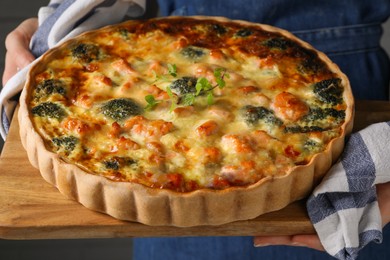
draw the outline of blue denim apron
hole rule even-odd
[[[318,49],[326,53],[341,69],[350,79],[355,98],[360,99],[389,99],[389,84],[390,64],[388,56],[380,46],[380,38],[382,34],[381,24],[390,16],[390,0],[319,0],[315,1],[295,0],[219,0],[159,0],[161,16],[174,15],[203,15],[224,16],[233,19],[246,20],[273,25],[290,31],[300,38],[308,42]],[[199,259],[203,260],[268,259],[334,259],[325,253],[306,248],[282,246],[272,246],[260,248],[253,248],[252,237],[187,237],[185,238],[140,238],[134,239],[133,251],[135,260],[163,259],[176,260],[186,260]],[[380,245],[372,243],[363,249],[359,255],[359,259],[390,259],[390,224],[384,231],[384,242]]]

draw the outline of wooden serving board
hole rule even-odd
[[[54,187],[44,181],[38,170],[32,167],[29,162],[26,153],[21,144],[19,136],[19,126],[17,120],[13,120],[8,138],[5,143],[0,159],[0,238],[9,239],[40,239],[63,238],[95,238],[128,237],[189,236],[239,236],[311,234],[315,232],[306,212],[304,200],[296,202],[279,211],[268,213],[251,220],[235,222],[218,226],[203,226],[187,228],[182,228],[167,226],[154,227],[132,222],[120,221],[104,214],[92,211],[74,201],[67,199]],[[379,101],[362,101],[356,103],[355,131],[360,129],[371,123],[390,120],[390,103]]]

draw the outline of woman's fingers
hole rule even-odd
[[[31,18],[22,22],[20,25],[7,35],[5,43],[6,49],[5,67],[3,75],[3,86],[18,70],[23,68],[32,62],[35,58],[31,53],[29,49],[29,44],[32,36],[37,29],[38,25],[37,18]]]
[[[390,182],[386,183],[376,185],[377,193],[377,198],[382,218],[382,226],[384,226],[390,222]]]
[[[322,245],[318,236],[316,235],[294,235],[292,238],[293,245],[300,246],[298,245],[304,246],[321,251],[325,251],[324,247]]]
[[[260,236],[254,237],[253,243],[254,242],[254,247],[260,247],[264,246],[277,245],[300,246],[312,248],[320,251],[324,251],[324,249],[317,235],[294,235],[292,236]]]

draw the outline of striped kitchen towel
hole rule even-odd
[[[119,22],[126,16],[135,18],[140,16],[144,13],[146,0],[51,0],[48,6],[40,8],[38,15],[39,28],[32,38],[30,45],[31,50],[35,57],[39,57],[47,50],[62,42],[83,32],[111,24]],[[18,102],[17,95],[22,89],[24,85],[28,70],[36,61],[24,68],[8,81],[0,93],[0,115],[1,119],[0,130],[1,137],[5,140],[9,129],[10,123],[14,109]]]
[[[320,185],[316,187],[312,195],[307,202],[307,207],[310,218],[326,251],[331,255],[339,259],[356,259],[360,250],[369,243],[373,241],[378,243],[382,243],[382,222],[377,200],[375,184],[390,182],[390,122],[372,125],[350,136],[339,162],[333,166]]]

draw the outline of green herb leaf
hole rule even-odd
[[[169,79],[169,75],[173,77],[176,77],[177,75],[177,68],[176,64],[167,64],[168,70],[168,74],[159,75],[153,70],[152,69],[153,76],[155,79],[152,83],[152,84],[158,81],[168,81]]]
[[[154,84],[159,81],[166,81],[167,79],[166,75],[158,75],[153,69],[152,71],[153,77],[156,79],[150,84]]]
[[[145,95],[145,100],[146,100],[148,104],[155,104],[156,102],[156,101],[153,95],[147,95],[146,97]]]
[[[193,105],[193,104],[195,101],[196,95],[193,93],[189,93],[185,95],[184,95],[182,100],[182,104],[185,106],[189,106]]]
[[[171,102],[170,112],[172,112],[177,106],[176,101],[177,103],[177,99],[174,95],[170,87],[167,87],[166,90],[167,93],[170,98]]]
[[[168,72],[171,76],[176,77],[177,75],[177,69],[176,64],[170,64],[166,65],[168,66]]]
[[[216,81],[219,87],[222,88],[224,87],[226,83],[225,82],[223,79],[218,79],[217,77]]]
[[[223,70],[224,71],[226,70],[222,68],[218,68],[214,70],[214,76],[217,78],[221,78],[221,74]]]
[[[145,110],[151,110],[161,101],[157,101],[154,97],[153,95],[149,95],[145,96],[145,99],[148,104],[147,105],[145,108]]]
[[[166,90],[167,93],[170,98],[173,99],[174,98],[173,93],[170,87],[167,87]]]
[[[226,83],[224,79],[225,77],[228,78],[230,77],[229,74],[226,73],[226,69],[222,68],[218,68],[214,70],[214,75],[218,86],[221,88],[225,87]]]
[[[213,88],[211,84],[206,78],[202,77],[198,79],[195,87],[197,91],[196,92],[196,96],[200,95],[202,92],[206,92],[212,89]]]
[[[212,92],[208,92],[207,97],[207,104],[210,105],[214,104],[214,97]]]

